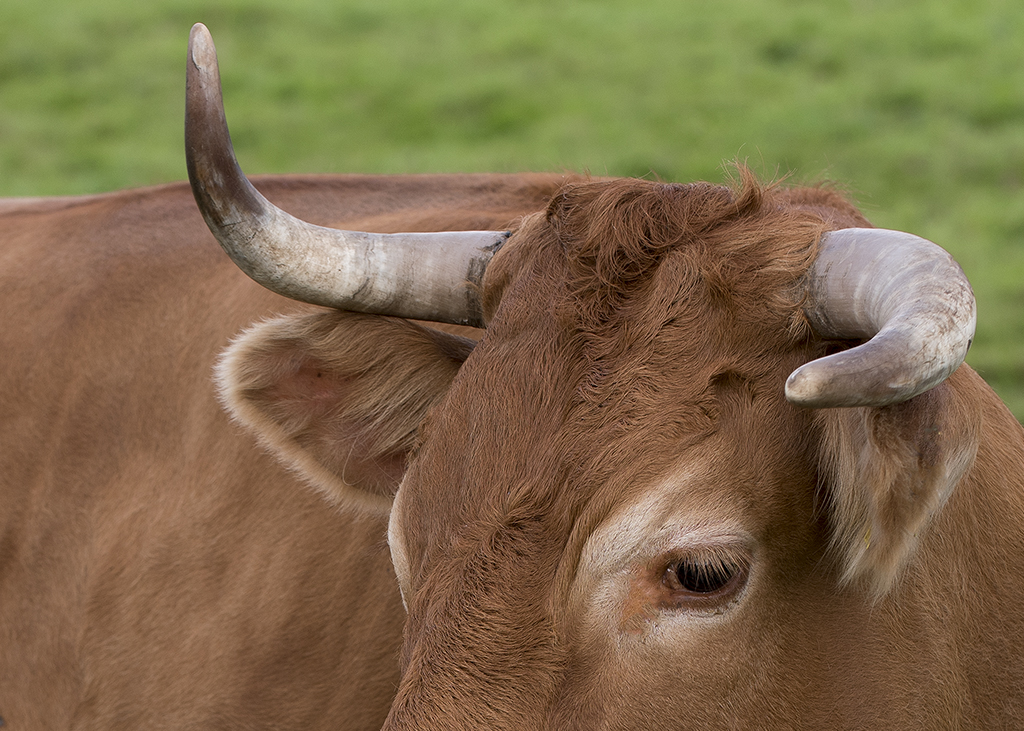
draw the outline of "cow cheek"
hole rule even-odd
[[[584,639],[566,674],[565,688],[553,715],[553,728],[690,729],[718,727],[746,716],[744,701],[752,699],[751,681],[763,676],[764,669],[751,667],[750,658],[756,655],[763,663],[765,654],[740,651],[747,633],[741,628],[723,626],[709,633],[691,632],[687,638],[663,626],[651,626],[653,608],[639,608],[622,632]],[[643,623],[647,631],[638,630]]]

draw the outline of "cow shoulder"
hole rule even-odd
[[[822,410],[820,414],[825,436],[821,444],[822,472],[827,491],[833,543],[846,581],[863,583],[876,598],[887,593],[911,558],[927,528],[974,463],[981,428],[980,416],[965,393],[975,375],[964,365],[947,382],[908,401],[883,407]]]
[[[429,409],[445,394],[460,365],[473,348],[474,341],[401,320],[334,310],[282,316],[254,325],[237,337],[222,357],[215,373],[223,403],[236,420],[253,431],[266,447],[336,504],[380,513],[388,510],[405,470],[419,424]]]

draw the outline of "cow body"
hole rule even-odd
[[[386,543],[386,518],[343,511],[328,504],[232,425],[216,397],[211,371],[219,353],[242,328],[273,314],[315,309],[290,302],[253,284],[226,259],[202,222],[187,185],[76,199],[14,201],[0,211],[0,346],[4,363],[0,375],[0,625],[0,714],[9,728],[380,728],[398,681],[398,652],[404,616]],[[266,181],[267,194],[318,222],[380,228],[504,226],[551,194],[560,177],[423,177],[413,178],[291,178]]]

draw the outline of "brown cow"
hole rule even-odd
[[[529,176],[274,178],[256,182],[265,194],[299,216],[340,230],[312,228],[267,203],[237,171],[222,122],[211,41],[197,26],[190,51],[188,146],[195,197],[219,240],[249,274],[288,296],[354,310],[487,324],[480,343],[391,317],[296,304],[251,284],[213,245],[183,186],[6,206],[0,212],[4,368],[0,377],[0,714],[12,728],[341,728],[358,729],[1015,728],[1024,726],[1024,493],[1022,428],[971,369],[959,365],[973,330],[973,301],[957,267],[933,245],[908,235],[874,231],[852,206],[831,190],[761,186],[743,171],[736,187]],[[291,472],[230,423],[213,394],[209,370],[230,338],[255,320],[221,357],[216,376],[221,401]],[[361,234],[475,229],[454,237]]]

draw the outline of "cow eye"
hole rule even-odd
[[[720,556],[695,556],[682,558],[674,561],[667,567],[662,579],[664,586],[678,598],[684,599],[688,597],[711,599],[730,596],[741,588],[745,580],[746,568],[740,562]]]

